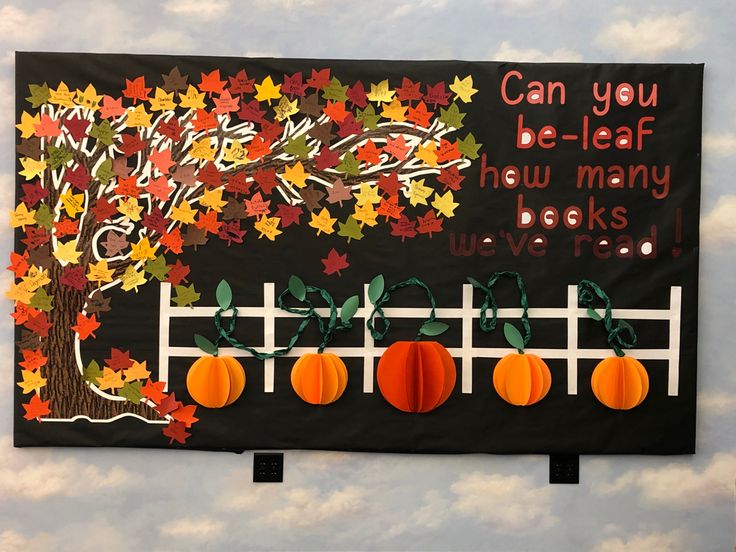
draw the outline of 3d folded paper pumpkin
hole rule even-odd
[[[454,388],[456,380],[456,368],[453,358],[444,346],[435,341],[398,341],[391,345],[380,358],[377,370],[377,377],[379,388],[384,398],[397,409],[407,412],[424,413],[434,410],[446,401]]]
[[[637,359],[629,356],[611,356],[602,360],[594,369],[591,379],[591,386],[594,394],[601,403],[610,408],[620,410],[629,410],[641,404],[647,396],[649,388],[649,378],[646,369]]]
[[[291,372],[291,383],[294,390],[301,399],[310,404],[326,405],[334,402],[340,398],[346,388],[348,377],[347,369],[344,362],[334,353],[308,353],[301,356],[295,363]]]
[[[207,355],[201,357],[193,363],[187,374],[186,383],[189,394],[200,405],[209,408],[219,408],[230,405],[238,399],[245,388],[246,378],[244,368],[235,358],[228,356],[219,356]]]
[[[545,362],[536,355],[528,353],[511,353],[499,360],[493,371],[493,385],[499,396],[509,403],[518,406],[527,406],[537,403],[545,397],[551,386],[551,373]]]

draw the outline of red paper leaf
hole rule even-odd
[[[321,260],[325,267],[323,271],[325,274],[330,275],[336,273],[341,277],[341,270],[349,267],[350,266],[347,260],[347,253],[341,254],[338,253],[335,248],[332,248],[328,254],[327,258]]]

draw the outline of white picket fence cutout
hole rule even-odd
[[[577,289],[575,285],[567,285],[567,307],[553,308],[529,308],[529,318],[567,319],[567,348],[527,348],[526,352],[533,353],[544,359],[567,359],[568,395],[576,395],[578,386],[578,359],[601,359],[612,354],[611,349],[582,349],[578,347],[578,319],[587,317],[587,310],[578,306]],[[613,309],[613,317],[631,320],[664,320],[669,322],[669,347],[665,349],[631,349],[630,354],[640,360],[666,360],[668,364],[668,396],[677,396],[679,384],[681,297],[681,286],[671,286],[669,309]],[[462,306],[458,308],[436,308],[438,319],[449,321],[453,319],[462,319],[462,347],[447,348],[451,355],[461,361],[461,393],[472,394],[472,365],[475,358],[498,359],[516,350],[509,347],[473,347],[473,325],[479,317],[479,310],[472,307],[473,289],[470,284],[462,284]],[[170,320],[174,318],[213,317],[218,307],[180,307],[171,305],[172,284],[163,282],[160,287],[159,364],[159,380],[169,382],[169,357],[197,358],[203,353],[198,348],[173,346],[169,344]],[[238,317],[263,318],[264,344],[248,344],[258,350],[271,351],[284,346],[275,343],[275,318],[291,318],[299,315],[286,312],[276,307],[275,283],[265,282],[263,286],[263,304],[258,306],[238,306]],[[345,358],[363,358],[363,392],[372,393],[374,389],[374,360],[382,355],[386,348],[377,346],[363,322],[363,347],[329,347],[330,352]],[[388,318],[426,318],[427,306],[417,308],[390,307],[383,309]],[[355,325],[359,326],[371,312],[373,307],[368,299],[368,284],[364,284],[363,303],[355,315]],[[264,363],[264,393],[274,392],[274,359],[266,359]],[[522,308],[498,308],[499,318],[520,318]],[[315,351],[315,347],[294,347],[285,357],[298,357],[306,353]],[[249,353],[230,347],[223,347],[220,354],[248,358]],[[324,317],[329,314],[328,308],[317,308],[317,312]]]

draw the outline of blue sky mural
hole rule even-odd
[[[548,486],[546,457],[384,455],[288,451],[284,485],[251,484],[251,454],[124,450],[12,449],[12,363],[3,363],[0,391],[0,551],[73,550],[326,550],[451,550],[645,552],[727,551],[734,547],[736,466],[736,372],[733,368],[734,340],[727,335],[736,307],[736,190],[732,181],[736,168],[736,45],[733,3],[727,0],[626,2],[578,0],[417,0],[413,1],[301,0],[186,0],[113,2],[64,0],[6,3],[0,6],[0,205],[6,213],[13,208],[13,78],[15,50],[74,51],[336,58],[440,59],[620,62],[705,62],[698,440],[698,453],[691,457],[583,457],[580,486]],[[1,355],[10,359],[13,348],[9,300],[0,304]],[[7,258],[12,244],[11,229],[0,230],[0,257]]]

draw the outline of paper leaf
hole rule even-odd
[[[368,289],[368,296],[371,303],[375,305],[378,300],[380,299],[383,294],[385,284],[383,275],[379,273],[370,283]]]
[[[436,336],[441,334],[445,332],[449,327],[449,325],[442,322],[435,321],[431,322],[427,322],[422,325],[420,329],[420,333],[426,336]]]
[[[466,277],[466,280],[474,287],[480,289],[484,289],[484,286],[479,282],[475,279],[471,277]]]
[[[306,296],[306,287],[302,280],[296,275],[291,275],[288,282],[288,287],[290,294],[300,301],[304,300]]]
[[[344,303],[341,308],[340,313],[341,320],[343,324],[347,324],[353,317],[357,311],[359,306],[359,298],[356,294],[347,299]]]
[[[232,300],[232,291],[230,286],[226,280],[222,280],[218,285],[216,291],[216,299],[219,305],[222,310],[226,310],[230,307]]]
[[[218,350],[216,345],[205,337],[199,334],[194,334],[194,340],[196,345],[203,351],[208,354],[212,355],[216,355]]]
[[[593,309],[588,307],[587,312],[588,316],[594,320],[598,321],[602,320],[602,317]]]
[[[513,325],[509,323],[504,323],[504,335],[508,343],[513,347],[522,352],[524,348],[524,341],[522,336],[518,329]]]

